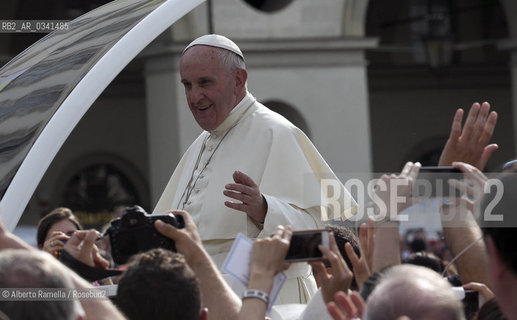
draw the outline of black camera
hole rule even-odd
[[[139,206],[132,206],[125,209],[120,218],[115,219],[110,222],[110,226],[106,233],[109,237],[111,246],[111,253],[114,260],[117,264],[124,264],[132,255],[155,248],[164,248],[172,251],[176,251],[175,245],[174,241],[160,234],[154,227],[154,221],[160,220],[179,229],[184,228],[185,224],[182,216],[170,214],[156,215],[148,215],[145,210]]]

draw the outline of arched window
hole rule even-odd
[[[92,228],[101,228],[111,220],[120,215],[125,207],[137,204],[148,210],[148,187],[129,165],[121,160],[115,161],[108,156],[105,161],[90,161],[85,161],[80,165],[75,167],[75,170],[71,170],[65,176],[62,186],[60,205],[70,208],[78,217],[85,227]]]
[[[263,12],[272,13],[280,10],[283,9],[293,2],[293,0],[244,0],[244,2],[256,9]]]

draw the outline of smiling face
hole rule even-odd
[[[219,52],[224,49],[201,45],[197,45],[187,50],[182,57],[180,64],[180,68],[181,82],[183,83],[188,104],[191,111],[195,119],[202,129],[209,131],[216,129],[227,117],[231,111],[245,95],[246,70],[238,69],[232,72],[229,68],[224,66],[220,63]]]

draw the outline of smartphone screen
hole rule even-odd
[[[419,172],[417,179],[414,184],[412,196],[425,198],[434,197],[460,197],[461,195],[459,191],[451,187],[448,183],[448,179],[455,179],[459,180],[463,179],[463,174],[457,169],[453,167],[422,167]]]
[[[323,255],[317,246],[322,245],[327,248],[329,247],[329,234],[328,230],[320,230],[293,231],[288,252],[285,260],[291,262],[302,261],[323,260]]]

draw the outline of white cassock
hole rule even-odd
[[[270,236],[278,225],[290,225],[296,230],[322,228],[324,221],[338,217],[349,218],[356,212],[356,203],[336,177],[319,153],[303,132],[283,117],[257,102],[253,96],[248,93],[217,129],[211,132],[205,131],[197,138],[182,157],[153,212],[160,213],[173,209],[182,209],[188,211],[196,224],[204,246],[217,265],[221,266],[237,234],[242,233],[252,238]],[[223,203],[230,198],[223,195],[226,183],[234,183],[232,176],[237,169],[252,178],[267,201],[268,209],[262,230],[243,212],[228,208]],[[279,297],[280,303],[305,303],[316,290],[309,266],[303,262],[291,266],[287,272],[288,279]]]
[[[312,320],[316,319],[321,320],[332,320],[332,318],[327,311],[326,305],[323,299],[322,295],[321,290],[318,290],[312,297],[307,304],[290,304],[274,305],[269,315],[272,320]]]

